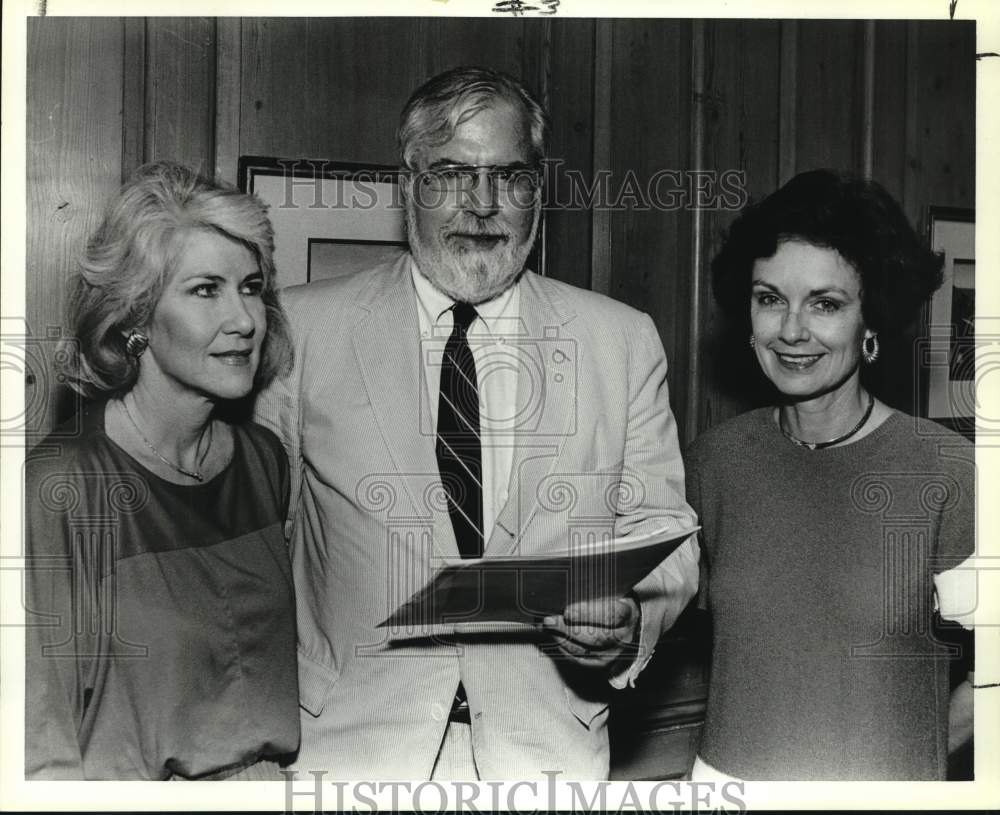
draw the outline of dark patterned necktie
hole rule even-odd
[[[436,451],[441,480],[448,499],[448,507],[459,550],[463,558],[477,558],[483,555],[482,464],[479,418],[479,398],[474,358],[467,340],[468,328],[478,315],[470,304],[458,303],[453,307],[454,329],[446,344],[442,361],[438,411]]]

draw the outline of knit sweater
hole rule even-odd
[[[948,649],[932,637],[933,574],[952,568],[973,553],[974,544],[974,448],[965,439],[931,422],[895,413],[868,435],[851,444],[814,451],[796,446],[779,432],[769,407],[740,416],[697,438],[687,457],[688,499],[701,519],[714,638],[708,709],[700,754],[710,765],[732,776],[764,780],[944,779],[947,755]]]

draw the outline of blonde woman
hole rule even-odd
[[[26,498],[28,574],[26,777],[31,778],[123,779],[280,778],[277,769],[299,746],[293,589],[282,530],[289,489],[287,459],[278,440],[267,429],[234,420],[240,401],[289,364],[291,351],[275,288],[272,230],[261,202],[232,188],[219,186],[174,163],[144,167],[113,201],[89,245],[69,306],[73,340],[65,347],[63,374],[86,401],[75,438],[60,433],[28,454]]]

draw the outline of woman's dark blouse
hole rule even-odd
[[[33,778],[167,779],[172,776],[197,777],[296,751],[299,742],[293,588],[282,528],[289,491],[287,460],[277,437],[257,424],[234,425],[234,453],[226,470],[202,485],[175,485],[148,471],[107,437],[102,403],[83,412],[81,433],[72,439],[54,435],[29,453],[26,480],[27,592],[26,683],[26,777]]]
[[[700,517],[714,635],[709,698],[700,756],[722,773],[753,780],[879,780],[943,779],[946,767],[949,688],[947,648],[932,637],[933,575],[959,565],[974,549],[974,448],[968,441],[932,422],[895,413],[869,435],[849,445],[813,451],[797,447],[781,435],[766,408],[729,420],[696,440],[687,457],[688,499]]]

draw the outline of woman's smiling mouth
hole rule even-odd
[[[812,367],[824,355],[820,354],[804,355],[806,354],[788,354],[775,351],[775,355],[780,363],[785,369],[793,371],[805,371]]]
[[[249,365],[252,352],[252,348],[240,351],[236,350],[211,354],[211,355],[224,364],[234,366],[244,366]]]

